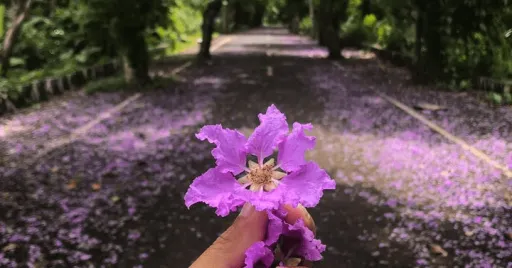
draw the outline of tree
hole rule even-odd
[[[5,10],[5,6],[2,4],[0,4],[0,37],[3,36],[4,30],[4,26]]]
[[[13,50],[14,46],[19,35],[23,24],[29,15],[29,12],[32,4],[32,0],[18,0],[14,2],[12,7],[15,11],[15,14],[9,28],[6,32],[1,53],[1,67],[0,76],[6,77],[10,66],[10,60]]]
[[[348,5],[348,0],[320,0],[318,21],[319,27],[319,38],[320,44],[326,46],[329,52],[329,59],[338,59],[342,58],[341,52],[341,48],[340,31],[341,22],[346,19],[346,12]]]
[[[425,78],[423,74],[424,73],[422,60],[423,62],[422,51],[423,46],[424,16],[423,9],[424,9],[422,5],[421,0],[417,0],[416,9],[415,35],[415,49],[414,53],[415,57],[414,62],[414,69],[413,74],[414,78],[417,82],[421,82],[421,79]]]
[[[440,16],[442,12],[440,0],[431,0],[426,4],[425,11],[425,21],[423,25],[425,27],[424,36],[426,50],[425,61],[426,68],[428,69],[428,75],[432,77],[439,78],[443,70],[443,61],[442,54],[444,50],[442,39],[442,17]]]
[[[87,10],[85,14],[86,19],[85,26],[90,34],[91,38],[98,40],[98,42],[108,42],[112,44],[122,61],[126,81],[141,84],[149,82],[149,64],[150,58],[146,38],[149,30],[154,28],[159,25],[166,25],[168,21],[167,13],[169,8],[173,2],[169,0],[147,0],[143,1],[135,0],[82,0]]]
[[[315,7],[314,0],[308,0],[309,11],[309,15],[311,20],[312,25],[311,26],[311,32],[309,33],[312,38],[317,38],[317,34],[316,32],[317,28],[316,24]]]
[[[223,4],[223,0],[211,0],[207,5],[203,13],[202,36],[202,40],[199,53],[198,54],[198,59],[211,59],[210,48],[213,34],[214,30],[214,24],[215,20],[221,9]]]

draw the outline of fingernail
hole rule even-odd
[[[306,218],[303,220],[312,220],[312,217],[311,216],[305,207],[299,204],[297,208],[301,210],[302,216]]]
[[[254,207],[251,204],[247,203],[243,206],[243,207],[240,213],[240,216],[245,218],[250,216],[254,211]]]
[[[299,209],[301,209],[303,217],[305,222],[309,229],[310,228],[316,235],[316,225],[314,220],[307,210],[306,208],[301,205],[298,205]]]

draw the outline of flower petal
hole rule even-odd
[[[210,143],[214,143],[218,146],[212,150],[212,154],[216,160],[217,165],[221,172],[225,173],[227,172],[231,172],[236,175],[240,173],[244,170],[246,162],[246,156],[245,145],[247,141],[246,137],[241,133],[235,130],[225,129],[220,125],[209,125],[203,127],[196,135],[197,139],[203,140],[207,139]]]
[[[283,193],[279,190],[280,186],[278,184],[277,188],[268,192],[262,191],[252,191],[244,189],[242,193],[238,194],[246,199],[245,200],[253,205],[257,211],[262,211],[270,209],[276,209],[280,206],[282,198]]]
[[[269,221],[268,221],[266,237],[265,241],[264,241],[266,245],[271,246],[277,242],[279,238],[279,237],[284,231],[284,221],[283,221],[285,214],[281,212],[274,210],[272,211],[268,210],[267,213]]]
[[[314,162],[309,162],[302,166],[300,170],[293,172],[281,180],[279,186],[275,189],[282,197],[281,204],[288,204],[295,207],[299,204],[301,204],[305,207],[313,207],[317,205],[323,194],[323,190],[328,189],[335,189],[335,181],[330,178],[329,175]]]
[[[299,256],[307,260],[314,261],[322,259],[321,253],[325,250],[326,246],[322,244],[320,240],[316,239],[314,233],[307,227],[302,219],[297,220],[294,224],[290,224],[285,221],[286,211],[280,207],[278,210],[269,211],[267,212],[269,220],[267,227],[267,236],[265,242],[266,246],[272,246],[279,241],[280,236],[282,236],[282,240],[281,249],[285,255],[294,256]]]
[[[314,148],[315,144],[315,137],[307,136],[305,135],[304,131],[313,129],[311,124],[301,124],[297,122],[293,124],[293,129],[290,135],[285,138],[282,143],[279,144],[278,157],[278,165],[284,170],[288,172],[292,172],[301,168],[299,167],[307,162],[304,157],[306,151]]]
[[[313,207],[317,205],[323,194],[323,190],[328,189],[334,189],[336,185],[326,172],[313,162],[308,162],[297,171],[293,172],[282,179],[278,181],[276,189],[269,191],[250,191],[243,188],[236,194],[254,206],[256,210],[260,211],[272,209],[278,209],[280,205],[288,204],[296,207],[299,203],[306,207]]]
[[[288,131],[288,126],[285,115],[278,110],[273,104],[267,110],[265,114],[258,114],[260,124],[249,138],[246,147],[248,152],[258,157],[259,164],[262,164],[265,158],[273,153],[273,151],[282,140]]]
[[[187,207],[199,202],[203,202],[217,209],[216,214],[220,216],[224,216],[228,215],[230,211],[234,211],[245,202],[238,193],[242,185],[238,183],[233,175],[229,173],[222,173],[216,168],[212,168],[202,175],[195,179],[185,195],[185,203]]]
[[[300,242],[294,251],[294,255],[298,255],[309,261],[317,261],[322,259],[321,253],[326,250],[326,246],[322,244],[320,240],[316,239],[314,233],[306,227],[303,220],[299,218],[296,223],[292,225],[286,224],[285,226],[287,229],[284,235],[300,239]]]
[[[268,268],[271,266],[274,259],[274,256],[271,250],[265,246],[265,243],[261,241],[255,243],[246,251],[245,256],[246,256],[245,261],[245,268],[262,267]]]

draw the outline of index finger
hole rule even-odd
[[[304,222],[305,226],[309,229],[316,235],[316,226],[314,220],[306,209],[306,208],[301,205],[299,205],[295,208],[289,205],[284,205],[285,210],[287,211],[287,215],[285,217],[285,221],[289,223],[290,224],[294,224],[297,220],[302,219]],[[305,268],[312,267],[312,263],[313,262],[304,260],[303,266],[296,267],[299,268],[303,267]]]
[[[316,235],[316,227],[315,223],[313,219],[306,209],[306,208],[299,204],[296,208],[293,207],[289,205],[284,205],[284,207],[287,212],[285,219],[289,224],[294,224],[298,219],[302,219],[304,222],[305,226],[309,229]]]

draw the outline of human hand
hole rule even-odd
[[[244,205],[240,214],[229,228],[189,267],[192,268],[239,268],[244,266],[245,252],[250,246],[256,242],[265,240],[268,219],[266,212],[257,211],[248,203]],[[301,206],[294,208],[290,206],[284,206],[288,213],[285,218],[288,223],[293,224],[299,219],[302,219],[307,227],[315,233],[316,229],[315,224],[312,218],[305,208]],[[311,263],[305,265],[300,267],[311,267]]]

